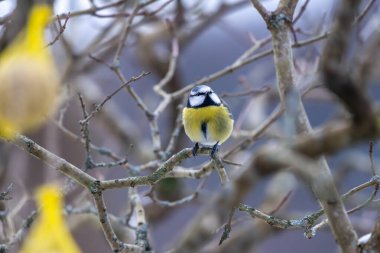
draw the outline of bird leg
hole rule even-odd
[[[199,148],[199,144],[200,143],[196,142],[192,150],[192,155],[195,156],[197,155],[197,152]]]
[[[210,155],[212,159],[214,159],[216,155],[216,154],[218,151],[218,149],[219,141],[217,142],[216,143],[212,148]]]

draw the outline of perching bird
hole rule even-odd
[[[200,85],[192,89],[188,98],[187,105],[183,110],[183,114],[182,116],[184,128],[187,135],[195,144],[193,148],[193,155],[196,156],[200,144],[208,146],[212,146],[211,157],[214,157],[218,149],[218,146],[227,140],[230,136],[233,129],[233,125],[234,121],[228,107],[211,88],[205,85]]]

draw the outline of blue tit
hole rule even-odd
[[[227,140],[230,136],[233,129],[234,120],[233,119],[229,109],[224,101],[223,102],[215,92],[209,87],[205,85],[200,85],[192,89],[188,98],[187,105],[183,110],[182,118],[185,131],[187,135],[195,144],[193,150],[193,154],[195,157],[200,144],[207,146],[212,146],[211,157],[214,157],[218,149],[218,146]]]

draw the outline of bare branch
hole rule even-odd
[[[119,67],[120,63],[120,58],[126,43],[127,38],[129,34],[133,20],[135,17],[137,13],[140,8],[140,6],[138,2],[135,2],[135,5],[133,9],[132,13],[128,18],[128,19],[125,23],[125,25],[123,29],[123,33],[121,34],[117,49],[116,50],[112,65],[116,67]]]
[[[101,182],[101,189],[107,189],[125,187],[133,187],[141,185],[152,185],[156,183],[165,177],[169,172],[173,170],[175,166],[184,160],[192,156],[192,148],[186,148],[171,157],[161,165],[159,167],[156,171],[151,174],[147,176],[127,177],[129,178],[110,180],[106,180]],[[202,147],[198,151],[200,155],[210,155],[211,148]]]
[[[49,43],[45,46],[47,47],[51,46],[58,41],[64,32],[66,28],[67,23],[70,17],[70,12],[66,15],[68,16],[64,19],[64,23],[62,24],[60,19],[57,19],[58,25],[59,23],[59,28],[58,33],[54,39]]]
[[[269,14],[267,10],[265,8],[260,2],[259,0],[251,0],[251,1],[253,5],[262,17],[264,20],[268,20],[269,18]]]
[[[14,234],[10,241],[7,242],[3,244],[0,244],[0,250],[4,252],[5,252],[11,249],[12,248],[24,238],[28,231],[31,226],[36,219],[38,215],[39,214],[35,211],[34,211],[23,221],[21,226],[19,230]]]
[[[139,253],[143,251],[140,246],[126,244],[120,241],[117,237],[110,223],[103,197],[102,191],[99,187],[101,181],[96,181],[91,191],[93,195],[94,199],[98,212],[99,220],[106,238],[111,247],[114,252],[134,252]]]
[[[150,251],[151,249],[148,238],[148,227],[145,215],[145,213],[139,194],[136,188],[130,188],[129,191],[129,198],[136,214],[136,219],[137,223],[136,230],[136,245],[140,246],[143,250],[144,252],[146,251]]]
[[[293,17],[295,9],[298,3],[298,0],[281,0],[279,3],[278,8],[277,6],[276,12],[285,12],[288,17],[291,17],[291,20],[293,20]]]
[[[306,0],[304,4],[302,6],[298,14],[294,17],[293,21],[293,25],[301,18],[305,11],[310,1],[311,0]]]
[[[73,179],[86,188],[91,188],[96,179],[89,175],[70,163],[52,153],[40,146],[30,139],[22,135],[17,135],[15,139],[11,142],[18,147],[33,155],[53,168],[61,172],[69,177]]]

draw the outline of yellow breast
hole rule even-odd
[[[197,142],[208,145],[212,145],[219,141],[220,144],[227,140],[231,134],[233,127],[234,122],[231,116],[227,107],[221,105],[219,106],[209,106],[197,108],[190,108],[186,107],[183,111],[183,122],[185,131],[187,135],[193,142]]]

